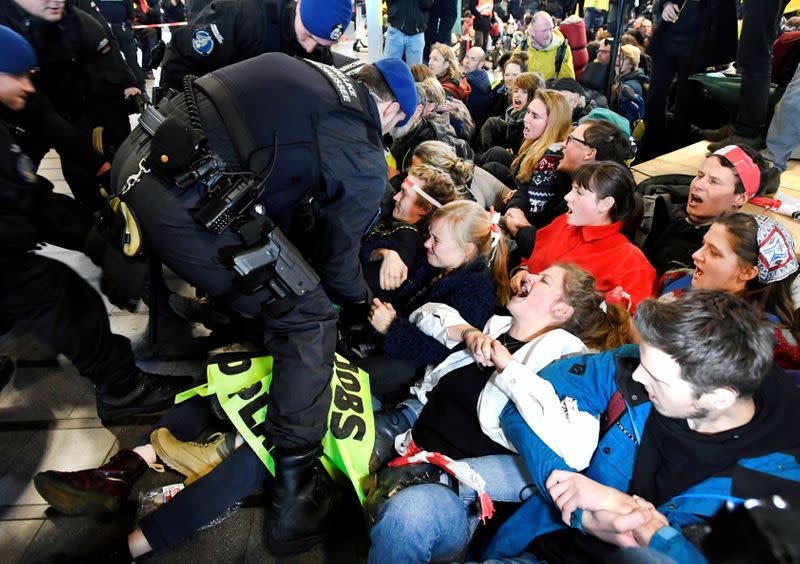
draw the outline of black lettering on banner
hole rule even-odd
[[[359,414],[364,412],[363,403],[360,397],[347,391],[341,386],[337,385],[334,392],[334,404],[338,410],[343,411],[352,410]]]
[[[267,405],[269,394],[264,394],[264,395],[248,403],[241,408],[239,412],[239,415],[248,427],[251,428],[255,425],[254,420],[255,422],[254,416],[256,413]],[[261,384],[259,381],[259,387]]]
[[[361,392],[361,386],[359,381],[357,375],[352,373],[342,371],[337,374],[338,380],[342,387],[351,392],[356,393]]]
[[[338,412],[333,412],[330,423],[330,429],[333,436],[339,440],[347,439],[353,431],[357,431],[353,439],[360,441],[364,438],[367,429],[365,421],[360,417],[356,415],[351,415],[342,420],[343,415]]]
[[[248,357],[243,359],[226,362],[216,363],[221,373],[228,375],[235,375],[243,373],[250,369],[252,365],[252,361]]]

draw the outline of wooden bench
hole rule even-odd
[[[707,148],[708,142],[702,141],[631,167],[637,183],[650,177],[665,174],[685,174],[694,176],[700,167],[708,151]],[[790,160],[788,170],[782,174],[779,192],[800,200],[800,162]],[[800,222],[779,214],[767,211],[760,207],[747,203],[742,210],[748,213],[769,215],[784,224],[789,230],[797,243],[800,239]]]

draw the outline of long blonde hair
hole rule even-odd
[[[538,139],[524,141],[517,156],[512,163],[512,170],[518,166],[517,178],[521,183],[526,184],[530,182],[537,164],[544,155],[549,146],[557,142],[563,141],[569,134],[572,123],[572,109],[566,98],[561,92],[550,89],[538,89],[533,99],[539,99],[545,105],[548,117],[547,124],[543,133]]]
[[[465,249],[472,242],[477,249],[478,255],[483,257],[491,269],[493,279],[495,283],[497,299],[500,304],[504,305],[509,301],[510,291],[507,263],[508,249],[504,238],[501,233],[496,245],[492,249],[492,222],[489,213],[474,201],[459,200],[447,204],[434,212],[431,217],[431,222],[438,219],[446,222],[456,242]]]

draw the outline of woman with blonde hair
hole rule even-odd
[[[481,156],[477,159],[479,165],[498,160],[497,155],[508,155],[509,149],[513,154],[517,154],[523,141],[524,118],[528,106],[539,89],[545,88],[545,81],[539,73],[524,72],[517,76],[511,89],[510,103],[502,117],[489,117],[481,128],[475,151]],[[501,157],[498,162],[506,162]]]
[[[474,201],[454,201],[436,209],[430,217],[429,236],[425,243],[429,273],[426,283],[417,289],[412,299],[403,307],[397,309],[377,299],[373,303],[369,320],[375,330],[382,335],[381,352],[363,359],[358,364],[369,373],[373,394],[383,401],[398,401],[406,397],[409,385],[420,378],[427,365],[440,363],[450,352],[447,346],[426,334],[409,320],[409,316],[420,307],[432,302],[449,306],[470,324],[482,326],[492,314],[497,304],[506,304],[510,294],[507,270],[507,247],[494,218]]]
[[[451,95],[457,99],[465,102],[471,92],[471,88],[463,74],[459,63],[452,48],[442,43],[436,43],[431,48],[428,65],[442,85]]]
[[[427,164],[449,174],[460,193],[472,198],[480,205],[486,209],[492,206],[498,206],[509,190],[502,183],[480,167],[476,167],[472,161],[459,158],[452,147],[441,141],[431,140],[419,144],[412,154],[412,164]]]
[[[558,215],[563,196],[570,190],[569,182],[563,182],[556,171],[561,157],[560,151],[550,150],[551,145],[564,141],[569,134],[572,123],[572,108],[562,92],[540,88],[527,108],[523,133],[525,139],[509,169],[493,168],[486,164],[487,170],[517,188],[505,209],[505,221],[510,234],[517,239],[519,225],[545,226]],[[516,242],[528,252],[533,245],[526,240]]]

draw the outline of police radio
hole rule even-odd
[[[196,203],[190,211],[191,217],[210,232],[220,236],[235,220],[245,214],[260,195],[263,180],[251,175],[223,173],[215,177],[216,182],[209,186],[203,195]]]

